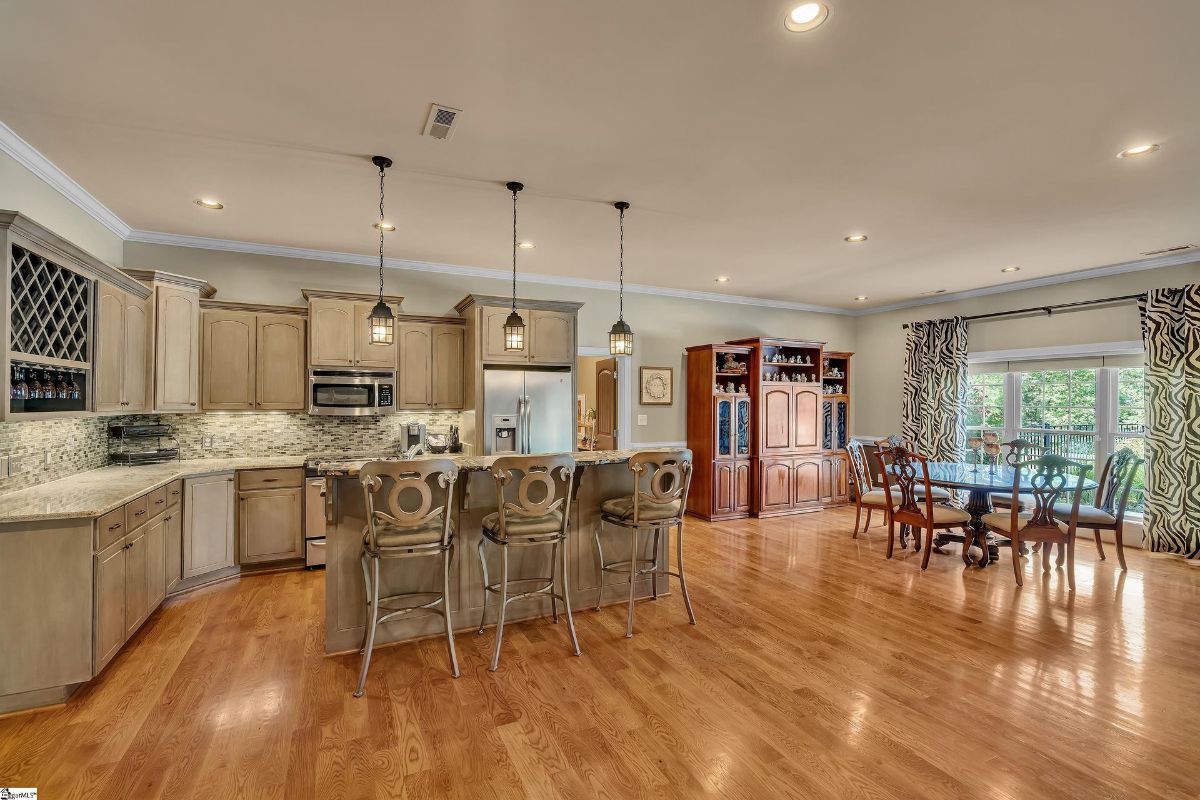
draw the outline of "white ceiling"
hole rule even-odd
[[[307,0],[204,1],[3,2],[0,118],[135,229],[368,254],[375,251],[376,178],[369,154],[391,155],[388,215],[400,228],[387,241],[392,257],[504,269],[510,256],[510,201],[502,182],[523,180],[520,234],[538,247],[521,255],[521,271],[597,279],[616,278],[616,215],[610,201],[627,199],[627,278],[635,283],[852,308],[894,303],[938,288],[953,292],[1133,260],[1142,251],[1200,240],[1200,46],[1200,4],[1194,0],[1008,0],[1004,2],[833,0],[830,21],[811,34],[788,34],[781,21],[792,3],[767,0],[544,0],[332,3]],[[454,139],[446,143],[419,136],[432,100],[466,110]],[[1139,159],[1116,159],[1118,150],[1143,141],[1161,142],[1161,152]],[[225,202],[224,212],[203,211],[191,202],[204,194]],[[867,244],[846,245],[843,235],[869,233]]]

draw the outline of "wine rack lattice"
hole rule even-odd
[[[86,363],[89,359],[88,347],[90,280],[17,245],[12,245],[11,260],[11,296],[10,345],[13,350],[26,354]]]

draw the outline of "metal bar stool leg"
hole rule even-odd
[[[563,541],[561,561],[559,565],[559,569],[561,584],[561,591],[565,608],[568,629],[574,655],[578,657],[582,655],[579,645],[573,620],[573,616],[569,592],[569,577],[568,554],[566,545]]]
[[[600,611],[604,595],[607,566],[604,560],[601,542],[601,534],[603,531],[603,522],[602,520],[594,532],[594,542],[597,553],[600,568],[599,575],[599,591],[595,608],[596,611]]]
[[[449,576],[451,563],[453,555],[453,547],[451,546],[444,551],[442,556],[443,566],[443,587],[441,600],[443,608],[443,612],[449,657],[451,662],[453,678],[459,677],[460,672],[456,654],[451,614],[449,606],[450,586]]]
[[[360,555],[360,564],[362,571],[366,606],[369,615],[373,609],[371,583],[368,564],[369,557],[365,549]],[[366,635],[367,633],[365,629],[363,643],[359,651],[360,655],[366,651],[367,642]]]
[[[635,592],[637,571],[637,539],[638,529],[635,527],[631,527],[630,583],[629,590],[628,606],[627,627],[626,638],[633,637]]]
[[[365,645],[358,684],[354,694],[356,698],[364,695],[364,689],[372,653],[378,618],[379,586],[379,558],[375,557],[372,561],[372,577],[371,584],[372,602],[370,608],[370,617],[368,624],[367,640]]]
[[[657,580],[659,567],[660,537],[662,527],[655,527],[653,537],[653,560],[652,564],[653,572],[651,573],[652,583],[652,599],[657,601],[658,595],[658,591]]]
[[[490,584],[484,551],[484,545],[485,539],[480,538],[477,547],[477,551],[481,566],[484,590],[483,595],[483,605],[479,627],[477,633],[481,635],[484,631],[488,599],[490,592],[489,586]]]
[[[508,545],[501,545],[502,559],[502,573],[500,587],[500,595],[498,620],[496,630],[494,651],[492,660],[489,669],[494,672],[498,670],[499,661],[502,643],[507,603],[508,565]]]
[[[690,624],[696,625],[697,621],[693,609],[686,583],[683,555],[682,539],[683,535],[683,524],[682,521],[677,524],[677,550],[678,576]]]
[[[556,541],[552,546],[552,552],[550,568],[550,584],[551,588],[550,595],[552,611],[552,620],[553,624],[558,624],[559,618],[557,607],[557,600],[555,592],[556,586],[555,575],[557,561],[558,563],[559,542]]]

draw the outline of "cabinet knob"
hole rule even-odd
[[[189,403],[190,406],[194,407],[198,404],[194,401]]]

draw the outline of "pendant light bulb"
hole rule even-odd
[[[391,345],[394,339],[394,314],[384,298],[384,236],[385,232],[384,213],[384,193],[385,171],[392,166],[392,159],[379,155],[372,157],[372,162],[379,170],[379,222],[377,226],[379,233],[379,294],[378,301],[372,309],[368,318],[368,322],[371,344]]]
[[[623,280],[624,270],[623,263],[624,215],[630,204],[624,201],[620,201],[613,204],[619,213],[619,317],[610,330],[610,355],[633,355],[633,333],[630,327],[623,319]]]
[[[521,182],[512,181],[507,183],[506,188],[512,193],[513,213],[512,240],[512,302],[511,311],[503,325],[504,347],[505,351],[523,351],[525,347],[524,335],[525,331],[525,324],[523,319],[516,309],[517,251],[519,246],[517,236],[517,194],[525,188]]]

